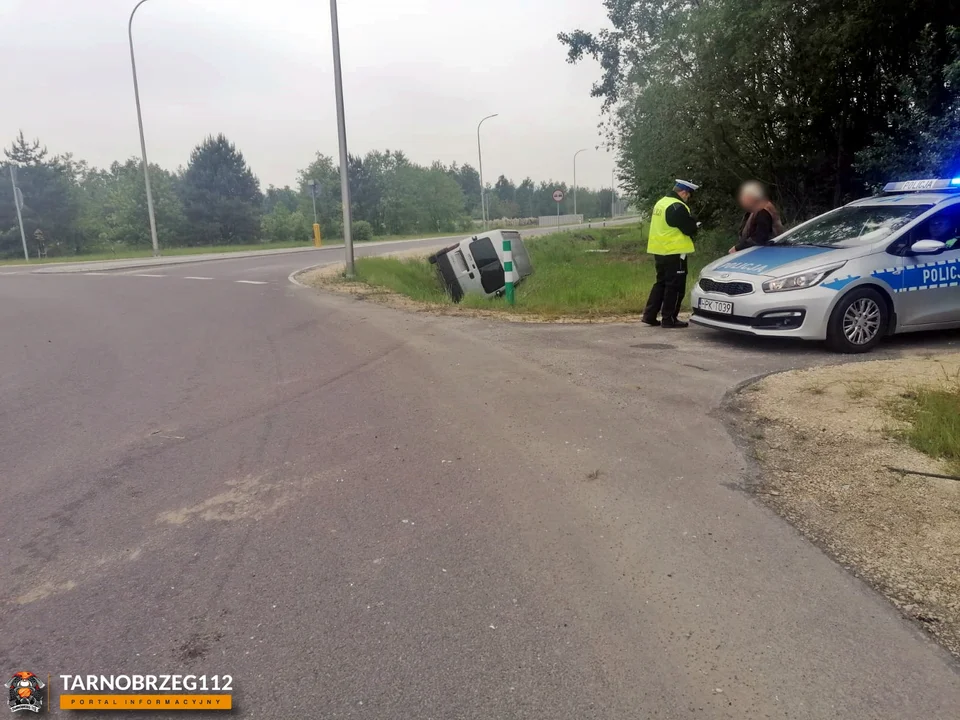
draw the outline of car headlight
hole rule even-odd
[[[843,266],[846,262],[841,262],[833,265],[817,268],[808,271],[766,281],[762,285],[763,291],[769,293],[803,289],[815,286],[819,284],[836,270]]]

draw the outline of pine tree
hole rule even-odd
[[[44,164],[46,156],[48,152],[46,147],[41,145],[39,139],[35,139],[31,142],[27,141],[22,130],[20,130],[18,136],[11,144],[10,149],[4,149],[4,153],[8,160],[15,165],[22,166],[38,166]]]
[[[214,244],[237,244],[257,241],[260,231],[263,200],[259,183],[247,164],[242,153],[221,133],[217,137],[210,136],[194,149],[181,184],[184,211],[189,227],[189,241],[191,245]]]

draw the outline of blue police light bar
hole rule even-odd
[[[960,178],[952,179],[934,179],[916,180],[888,183],[884,188],[884,192],[892,193],[901,192],[913,192],[933,190],[946,190],[960,189]]]

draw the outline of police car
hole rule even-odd
[[[863,199],[817,217],[782,234],[766,246],[755,247],[717,260],[704,268],[692,293],[693,322],[702,326],[760,336],[789,337],[823,341],[840,353],[862,353],[873,349],[884,336],[897,333],[960,327],[960,178],[889,183],[881,195]]]

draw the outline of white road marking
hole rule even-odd
[[[107,276],[111,274],[109,273],[97,272],[88,272],[83,274],[90,276]]]
[[[215,279],[211,277],[199,276],[186,276],[182,279],[197,280],[210,280]]]
[[[141,274],[136,274],[136,276],[143,277],[148,277],[157,278],[166,277],[165,275],[161,274],[147,274],[139,273]]]
[[[260,285],[264,285],[269,283],[265,281],[263,281],[241,280],[234,281],[243,284]]]

